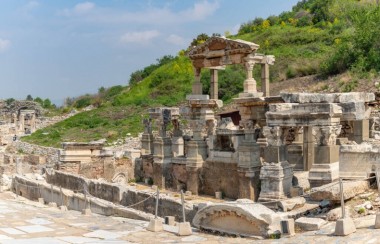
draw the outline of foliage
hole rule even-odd
[[[355,31],[344,40],[342,40],[336,43],[336,51],[322,64],[322,71],[327,75],[340,73],[346,70],[350,69],[358,73],[363,73],[372,70],[380,71],[380,42],[379,38],[380,32],[380,27],[378,24],[380,21],[380,7],[370,8],[371,9],[363,8],[356,9],[352,12],[353,26]]]

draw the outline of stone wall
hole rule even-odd
[[[203,166],[201,173],[201,193],[213,196],[215,192],[219,191],[223,192],[224,196],[235,199],[240,198],[238,197],[239,191],[239,178],[237,170],[237,164],[233,163],[226,163],[218,162],[206,161]]]
[[[367,143],[363,143],[359,145],[341,145],[340,148],[339,164],[340,176],[346,178],[365,178],[369,176],[371,172],[377,170],[375,169],[380,168],[380,145],[369,144]]]
[[[53,173],[47,174],[46,181],[50,184],[75,191],[82,189],[84,185],[88,185],[88,192],[94,197],[127,207],[129,206],[134,209],[143,211],[149,213],[154,214],[155,208],[155,197],[149,197],[153,192],[142,191],[107,182],[103,182],[98,180],[87,179],[80,176],[58,171],[54,171]],[[179,200],[160,194],[158,215],[162,217],[169,215],[176,216],[177,221],[181,220],[182,212],[182,206]],[[189,222],[193,218],[198,208],[192,204],[186,204],[185,210],[186,217]]]
[[[50,147],[45,147],[32,144],[25,142],[20,141],[16,141],[12,144],[16,149],[17,151],[21,151],[27,154],[32,154],[37,155],[46,156],[46,162],[49,163],[54,163],[58,162],[59,149]]]

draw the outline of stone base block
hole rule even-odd
[[[283,236],[294,236],[295,234],[295,227],[294,229],[295,224],[294,219],[290,218],[290,219],[281,220],[280,222],[281,228],[281,232]]]
[[[335,181],[339,179],[339,162],[334,162],[336,163],[326,164],[314,164],[310,170],[309,173],[309,182],[311,187],[318,187]]]
[[[355,232],[356,232],[356,228],[354,223],[352,219],[350,218],[342,218],[344,219],[339,219],[336,223],[336,225],[334,235],[339,236],[346,236]]]
[[[380,229],[380,213],[379,213],[377,214],[376,215],[375,224],[374,228],[376,229]]]
[[[260,177],[260,168],[262,167],[258,167],[249,169],[242,168],[238,168],[239,182],[239,199],[250,199],[256,201],[258,199],[260,191],[259,187]]]
[[[168,225],[174,226],[176,224],[175,219],[175,217],[173,216],[165,216],[165,224]]]
[[[215,198],[218,199],[222,199],[223,197],[223,196],[222,192],[218,191],[219,192],[215,192]]]
[[[192,235],[192,231],[191,226],[189,222],[181,222],[183,223],[178,223],[178,233],[176,233],[180,236],[187,236]]]
[[[187,182],[186,187],[187,185],[187,190],[192,192],[193,195],[198,195],[200,186],[199,173],[200,175],[200,168],[196,167],[186,167],[186,170],[188,175]]]
[[[301,229],[307,231],[315,231],[320,229],[326,222],[325,220],[318,218],[313,218],[301,217],[295,221],[296,226],[297,226]]]
[[[87,215],[85,216],[91,215],[92,211],[91,213],[91,209],[87,208],[86,208],[82,210],[82,215]]]
[[[276,163],[284,161],[288,160],[287,159],[287,148],[284,146],[269,146],[264,149],[264,156],[265,162],[272,163]]]
[[[58,208],[62,211],[68,211],[67,206],[63,206],[63,205]]]
[[[38,202],[42,204],[45,204],[44,198],[38,198]]]
[[[150,231],[155,232],[162,231],[163,229],[163,225],[161,221],[162,220],[156,219],[151,219],[148,225],[147,230]]]
[[[314,157],[314,164],[329,164],[340,161],[339,160],[339,145],[332,145],[328,146],[315,146],[314,151],[315,152]]]
[[[56,208],[57,207],[57,203],[53,202],[49,202],[48,205],[50,207],[55,207]]]
[[[261,169],[260,174],[261,186],[261,190],[260,195],[258,201],[261,202],[265,202],[275,200],[287,199],[290,194],[290,189],[292,186],[292,182],[293,172],[292,168],[287,161],[284,161],[279,163],[265,163]]]

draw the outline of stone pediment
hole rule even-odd
[[[260,46],[254,43],[241,40],[235,40],[229,39],[222,37],[211,37],[205,42],[193,48],[188,54],[189,57],[193,62],[194,67],[198,68],[209,67],[215,67],[222,66],[230,64],[239,64],[244,62],[244,58],[249,55],[254,56],[256,51]]]

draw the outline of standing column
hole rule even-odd
[[[253,77],[253,69],[255,62],[253,61],[249,61],[245,63],[246,75],[246,79],[244,82],[244,93],[257,93],[256,81]]]
[[[317,187],[338,180],[339,176],[339,147],[336,143],[336,137],[340,134],[341,130],[341,125],[327,125],[325,126],[314,126],[315,131],[316,143],[314,150],[314,163],[311,168],[309,172],[309,181],[311,187]]]
[[[192,87],[192,94],[195,95],[202,95],[202,85],[200,81],[201,75],[201,69],[199,68],[194,68],[194,72],[195,80]]]
[[[262,92],[264,93],[264,97],[268,97],[270,96],[269,85],[269,65],[266,61],[264,64],[261,64],[261,74]]]
[[[314,137],[312,133],[312,126],[304,126],[303,129],[303,161],[304,169],[305,171],[309,171],[314,163]]]
[[[264,149],[264,156],[265,162],[262,167],[260,173],[261,186],[261,190],[259,198],[259,202],[263,202],[275,200],[283,199],[287,198],[290,194],[290,189],[292,185],[293,170],[287,161],[287,152],[285,142],[286,137],[289,133],[288,132],[289,128],[277,126],[269,127],[267,126],[263,128],[263,135],[267,138],[268,142],[268,146]]]
[[[218,99],[218,70],[216,69],[210,69],[211,80],[210,87],[210,95],[211,99]]]

